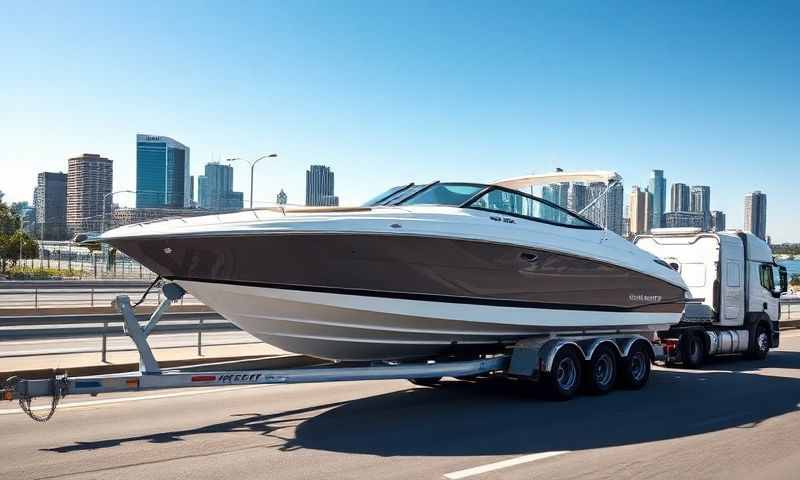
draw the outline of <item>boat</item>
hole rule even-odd
[[[609,172],[558,173],[503,180],[486,184],[446,182],[402,185],[389,190],[359,207],[271,207],[224,214],[157,220],[120,227],[103,233],[99,238],[185,290],[256,338],[285,350],[332,360],[374,360],[433,359],[445,356],[473,357],[501,352],[519,339],[538,336],[611,332],[640,332],[650,334],[679,322],[688,289],[677,272],[661,260],[584,217],[522,190],[538,183],[564,181],[615,181],[619,176]]]

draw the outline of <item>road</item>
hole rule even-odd
[[[326,384],[230,387],[226,390],[182,390],[68,398],[49,424],[37,425],[21,414],[12,413],[12,404],[0,405],[0,475],[7,478],[103,478],[126,479],[156,478],[405,479],[560,479],[593,478],[635,479],[716,478],[796,478],[800,460],[797,432],[800,428],[800,332],[784,332],[783,347],[761,363],[734,358],[719,361],[700,371],[656,368],[649,385],[642,391],[616,391],[604,397],[581,397],[565,403],[547,402],[511,384],[477,384],[453,381],[440,388],[415,387],[404,381],[348,382]]]

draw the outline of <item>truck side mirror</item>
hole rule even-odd
[[[788,292],[788,277],[786,268],[782,266],[778,266],[779,272],[780,286],[780,290],[778,296],[782,293]]]

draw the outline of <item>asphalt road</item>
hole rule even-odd
[[[12,410],[12,404],[0,404],[0,476],[7,478],[98,478],[107,479],[176,478],[372,479],[377,478],[483,479],[684,478],[797,478],[800,467],[800,331],[783,333],[783,347],[761,363],[732,359],[718,361],[701,372],[656,368],[649,384],[643,391],[616,391],[604,397],[581,397],[565,403],[554,403],[531,396],[517,386],[506,384],[477,384],[453,381],[440,388],[415,387],[404,381],[352,382],[300,385],[230,387],[226,390],[188,390],[68,398],[49,424],[39,425]]]

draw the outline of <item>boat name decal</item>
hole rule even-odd
[[[263,376],[259,373],[253,373],[249,374],[245,373],[246,374],[234,374],[218,375],[217,383],[229,384],[246,383],[251,383],[256,382]]]
[[[633,302],[646,303],[656,303],[661,301],[663,297],[659,295],[634,294],[630,294],[628,297],[629,300]]]
[[[490,216],[489,218],[494,221],[498,222],[507,223],[513,224],[516,223],[514,219],[505,217]]]

